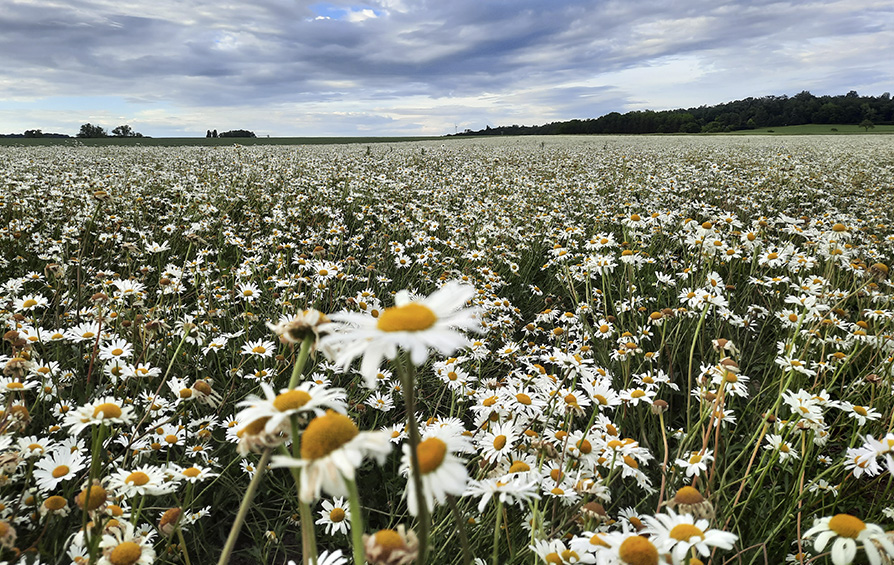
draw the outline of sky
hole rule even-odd
[[[795,1],[735,0],[368,0],[320,2],[297,0],[0,0],[0,133],[20,133],[29,128],[75,135],[84,122],[110,129],[123,124],[152,137],[204,136],[207,130],[249,129],[259,136],[395,136],[440,135],[503,125],[531,125],[635,110],[687,108],[767,95],[794,95],[806,89],[816,95],[856,92],[876,96],[894,89],[894,2],[887,0]]]

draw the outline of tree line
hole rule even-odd
[[[454,135],[527,135],[550,134],[633,134],[656,133],[710,133],[805,124],[857,124],[867,130],[877,124],[894,124],[894,102],[888,92],[877,97],[861,96],[854,90],[844,95],[817,97],[806,90],[794,96],[766,96],[695,108],[660,111],[645,110],[623,113],[613,112],[594,119],[576,119],[535,126],[502,126],[476,131],[467,130]]]

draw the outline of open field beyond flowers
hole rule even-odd
[[[884,135],[835,137],[604,137],[476,139],[369,145],[202,147],[0,147],[0,319],[4,324],[0,353],[0,562],[56,564],[241,563],[546,563],[550,564],[891,563],[894,559],[894,272],[894,147]]]

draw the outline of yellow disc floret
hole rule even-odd
[[[274,407],[281,412],[298,409],[305,405],[311,400],[311,396],[307,392],[300,390],[290,390],[288,391],[277,395],[273,402]]]
[[[328,455],[350,441],[359,434],[358,428],[348,416],[329,410],[325,415],[315,418],[309,423],[302,436],[300,452],[303,459],[314,460],[322,458]]]
[[[657,548],[650,541],[643,537],[639,536],[630,536],[621,544],[618,551],[621,561],[628,565],[657,565],[659,556]]]
[[[695,537],[702,539],[704,539],[704,532],[699,528],[691,524],[682,523],[675,526],[669,533],[670,537],[679,541],[688,541]]]
[[[419,443],[417,447],[417,454],[420,471],[424,474],[429,473],[439,468],[445,458],[447,451],[447,444],[439,438],[431,437]]]
[[[431,309],[422,304],[412,302],[401,306],[388,308],[378,317],[377,324],[377,328],[381,331],[387,332],[406,331],[420,331],[425,330],[433,326],[437,322],[437,317]]]
[[[829,528],[840,536],[850,538],[857,538],[867,525],[861,520],[849,514],[838,514],[829,519]]]
[[[133,565],[140,559],[142,552],[140,545],[134,542],[126,541],[115,547],[109,555],[109,561],[114,565]]]

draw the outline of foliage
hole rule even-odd
[[[806,90],[792,97],[784,95],[745,99],[712,106],[661,111],[635,111],[622,114],[615,112],[593,119],[579,119],[536,126],[504,126],[475,131],[467,131],[459,135],[529,135],[552,134],[633,134],[656,133],[711,133],[814,123],[819,124],[858,124],[864,119],[880,124],[894,124],[894,104],[888,92],[876,97],[858,95],[854,90],[845,95],[816,97]]]
[[[79,133],[78,132],[77,137],[82,138],[98,138],[107,137],[108,135],[105,129],[100,126],[91,124],[90,122],[85,124],[81,125]]]
[[[247,130],[243,130],[233,130],[220,133],[218,137],[226,138],[231,137],[250,138],[254,138],[257,136],[252,132]]]

